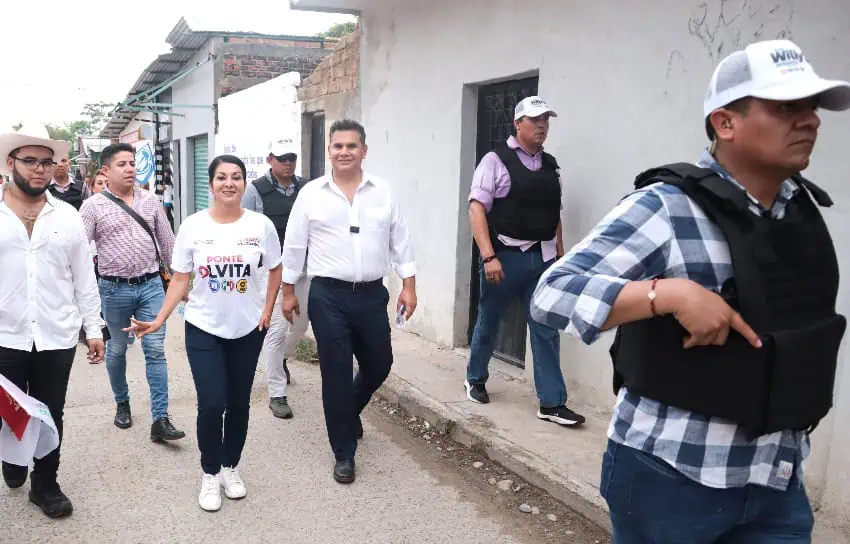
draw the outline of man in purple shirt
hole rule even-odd
[[[520,101],[515,110],[516,137],[511,136],[505,145],[485,155],[475,171],[469,198],[469,212],[473,235],[481,254],[479,310],[472,340],[465,387],[469,400],[484,404],[490,401],[485,385],[489,375],[488,368],[500,322],[506,306],[518,296],[527,316],[531,297],[541,275],[553,261],[564,254],[561,233],[561,183],[558,164],[554,157],[542,150],[549,131],[549,118],[557,116],[540,97],[533,96]],[[566,407],[567,392],[560,366],[560,338],[557,330],[529,319],[535,383],[539,402],[538,418],[569,426],[583,423],[585,418]]]

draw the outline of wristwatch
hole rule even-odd
[[[486,264],[487,263],[491,262],[492,260],[496,259],[496,255],[495,254],[488,257],[482,259],[482,262]]]

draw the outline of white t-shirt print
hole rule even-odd
[[[266,302],[267,273],[260,273],[259,268],[273,269],[281,263],[280,241],[273,224],[265,215],[248,210],[235,223],[219,224],[212,220],[207,209],[191,215],[183,222],[176,237],[172,261],[173,271],[185,273],[194,272],[194,278],[185,312],[185,320],[204,331],[224,339],[242,338],[257,327]]]

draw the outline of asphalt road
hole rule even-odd
[[[386,424],[372,411],[364,418],[365,435],[358,452],[357,481],[348,487],[335,483],[331,475],[333,460],[327,440],[321,407],[319,368],[302,362],[291,366],[294,382],[288,391],[296,418],[286,421],[275,419],[269,410],[262,362],[255,381],[248,440],[240,467],[248,489],[248,497],[240,501],[224,500],[222,509],[214,514],[200,510],[197,500],[201,475],[195,432],[195,392],[182,343],[182,322],[175,316],[169,325],[168,342],[171,405],[170,410],[175,425],[187,432],[187,438],[171,446],[149,441],[150,407],[141,346],[137,343],[128,350],[128,373],[135,426],[125,431],[113,426],[114,405],[104,365],[90,365],[85,361],[83,348],[79,348],[68,394],[60,483],[75,505],[73,517],[51,521],[27,500],[28,485],[13,491],[0,484],[0,543],[226,543],[282,542],[389,543],[500,543],[529,542],[527,535],[464,485],[462,479],[447,478],[434,463],[423,462],[413,441],[402,439],[407,430]]]

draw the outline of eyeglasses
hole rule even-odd
[[[56,166],[56,162],[51,159],[43,159],[27,158],[21,159],[12,155],[13,159],[22,163],[30,170],[35,170],[38,166],[42,166],[45,170],[54,168]]]

